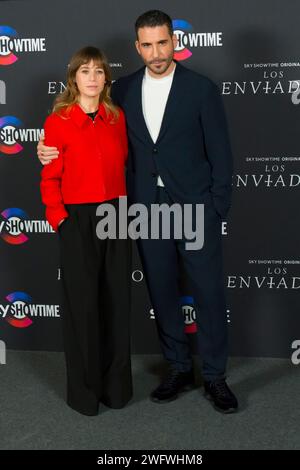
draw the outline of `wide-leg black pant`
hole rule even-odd
[[[59,229],[64,299],[62,320],[64,345],[67,374],[67,404],[83,414],[92,415],[97,414],[99,401],[112,408],[122,408],[132,397],[132,386],[130,352],[130,327],[129,322],[130,302],[131,250],[131,242],[127,239],[98,239],[96,233],[97,218],[96,209],[99,204],[84,204],[66,205],[69,216]],[[108,202],[118,209],[118,198]]]

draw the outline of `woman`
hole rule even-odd
[[[73,55],[68,68],[66,91],[56,99],[52,114],[45,120],[45,145],[58,147],[59,157],[41,171],[41,188],[42,200],[46,207],[46,218],[59,235],[63,278],[64,302],[62,321],[67,374],[67,403],[74,409],[86,415],[97,415],[99,402],[113,408],[123,407],[132,396],[129,331],[130,273],[131,256],[130,241],[122,239],[99,239],[96,234],[96,210],[100,203],[111,203],[118,212],[118,198],[126,195],[124,167],[127,156],[127,141],[124,114],[110,100],[111,77],[108,63],[101,51],[93,47],[85,47]]]

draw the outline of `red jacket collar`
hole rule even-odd
[[[79,127],[82,127],[85,122],[91,118],[82,110],[82,109],[78,104],[74,104],[71,108],[70,112],[68,117],[74,121]],[[98,114],[97,114],[96,118],[101,117],[105,122],[109,119],[108,118],[104,105],[100,102],[98,109]]]

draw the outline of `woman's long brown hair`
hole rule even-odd
[[[112,115],[113,120],[117,120],[119,115],[118,108],[113,103],[110,96],[111,86],[111,71],[107,60],[104,54],[99,49],[92,46],[88,46],[81,49],[74,54],[71,59],[68,67],[66,88],[61,95],[56,98],[53,107],[53,112],[59,114],[63,110],[67,110],[74,104],[78,102],[79,92],[75,80],[76,72],[82,65],[87,64],[92,61],[104,70],[105,76],[105,84],[99,98],[99,103],[103,103],[104,106],[108,115]]]

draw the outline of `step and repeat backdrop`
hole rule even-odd
[[[76,0],[28,1],[0,1],[0,270],[0,337],[9,348],[24,350],[61,350],[61,279],[57,236],[45,220],[39,189],[41,166],[36,156],[36,147],[46,117],[57,94],[63,91],[68,60],[76,50],[86,45],[94,45],[103,49],[109,58],[114,79],[132,72],[142,65],[134,48],[134,21],[142,12],[155,8],[163,9],[172,17],[176,34],[179,40],[175,58],[185,66],[208,76],[217,83],[222,94],[227,114],[235,163],[233,179],[233,205],[228,219],[222,228],[224,246],[225,280],[228,306],[227,313],[231,355],[287,357],[300,345],[300,245],[299,241],[300,137],[300,79],[299,30],[300,2],[291,0],[232,0],[170,1],[127,0]],[[155,315],[148,297],[143,272],[135,249],[132,273],[132,340],[134,353],[159,353],[155,322]],[[196,312],[188,282],[182,282],[182,311],[187,333],[196,348]]]

